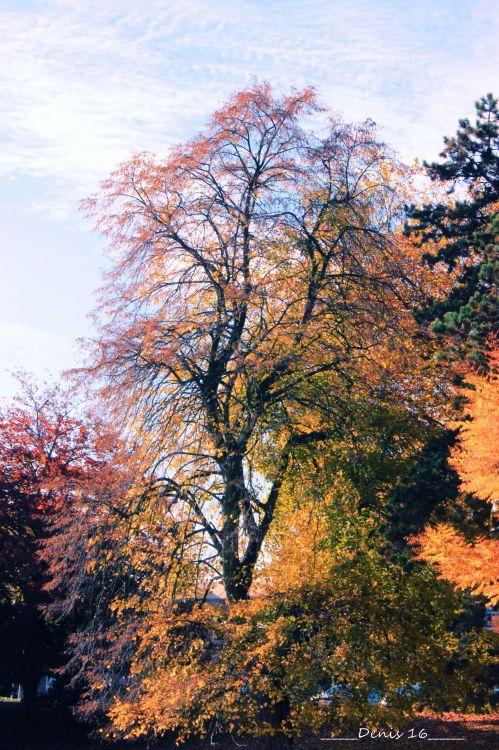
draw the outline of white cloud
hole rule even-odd
[[[13,382],[2,368],[57,372],[75,363],[72,336],[89,332],[84,317],[98,261],[95,241],[76,228],[78,200],[89,194],[117,163],[136,150],[160,151],[198,131],[216,106],[233,90],[246,86],[254,77],[270,81],[279,90],[315,84],[324,102],[352,121],[371,117],[383,127],[382,136],[399,150],[403,158],[436,157],[444,134],[454,133],[458,117],[473,113],[473,99],[497,86],[499,5],[493,0],[279,0],[82,0],[0,0],[0,202],[0,230],[3,280],[0,333],[0,391],[12,392]]]
[[[150,0],[142,6],[134,0],[47,0],[24,8],[21,1],[14,10],[0,11],[3,41],[0,51],[2,113],[0,175],[27,174],[45,180],[53,200],[60,202],[56,215],[87,193],[119,162],[135,150],[160,150],[198,130],[212,109],[234,88],[246,85],[252,75],[268,79],[279,88],[317,84],[325,101],[351,118],[372,117],[386,127],[385,134],[406,157],[434,155],[444,133],[453,131],[457,117],[471,110],[472,100],[491,87],[499,59],[493,31],[499,16],[494,3],[484,0],[473,3],[390,0],[369,1],[325,0],[260,2],[187,0]]]

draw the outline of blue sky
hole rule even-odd
[[[105,244],[78,215],[78,200],[94,192],[112,168],[134,151],[151,150],[159,153],[201,129],[211,111],[232,91],[248,84],[254,77],[270,81],[278,90],[315,84],[324,102],[349,120],[375,119],[383,136],[405,160],[436,158],[444,134],[453,134],[459,117],[473,114],[473,101],[488,91],[499,92],[499,4],[494,0],[156,0],[0,0],[0,93],[2,104],[0,114],[0,395],[9,396],[15,387],[8,370],[27,369],[42,377],[78,363],[78,350],[73,341],[92,332],[86,315],[94,305],[93,291],[99,286]]]

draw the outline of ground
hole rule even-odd
[[[82,727],[75,724],[69,715],[61,711],[40,710],[34,717],[27,717],[18,703],[0,703],[0,750],[148,750],[145,744],[116,743],[104,745],[88,737]],[[360,739],[342,741],[340,747],[345,749],[386,750],[390,748],[400,750],[442,749],[442,740],[453,741],[451,747],[457,746],[461,750],[495,750],[499,745],[499,714],[481,716],[448,714],[442,717],[428,715],[422,716],[413,724],[416,736],[421,728],[428,734],[426,739],[412,739],[408,737],[410,726],[401,739]],[[243,746],[247,750],[260,750],[261,746],[256,742],[238,740],[238,745],[232,740],[219,744],[219,738],[214,738],[212,745],[209,740],[204,743],[189,743],[183,750],[227,750]],[[294,739],[293,750],[322,750],[339,745],[337,740],[328,741],[316,739]],[[155,746],[156,750],[168,750],[175,747],[174,743],[165,741]],[[353,732],[342,736],[355,737],[359,733]]]

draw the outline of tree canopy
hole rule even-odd
[[[320,109],[312,89],[275,99],[267,84],[234,95],[211,119],[206,133],[174,149],[163,162],[143,154],[122,165],[103,186],[103,193],[86,205],[98,217],[98,226],[110,236],[114,250],[114,268],[102,296],[100,337],[94,350],[93,369],[104,380],[105,394],[141,444],[146,468],[160,487],[160,502],[185,507],[192,539],[197,535],[200,561],[221,576],[229,599],[247,598],[256,562],[273,518],[283,482],[295,452],[302,446],[319,446],[345,424],[352,388],[356,399],[372,403],[388,398],[408,404],[422,387],[410,385],[415,356],[408,329],[411,325],[410,302],[418,293],[411,275],[415,258],[400,253],[391,233],[401,224],[402,205],[396,190],[398,164],[387,148],[377,141],[372,122],[349,126],[332,117],[327,134],[321,139],[302,129],[302,119]]]
[[[94,477],[103,467],[103,452],[98,436],[98,424],[76,416],[73,408],[59,387],[38,388],[24,376],[21,380],[21,392],[16,402],[0,412],[0,639],[0,674],[4,680],[22,683],[26,703],[34,702],[40,677],[63,662],[64,645],[62,633],[44,618],[43,609],[51,600],[47,587],[49,580],[49,565],[42,555],[43,546],[51,537],[52,525],[61,512],[71,512],[82,485],[91,473]]]

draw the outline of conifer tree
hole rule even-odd
[[[456,136],[444,138],[445,147],[441,154],[443,162],[423,163],[431,180],[446,186],[447,198],[438,202],[429,202],[420,207],[412,205],[408,208],[409,222],[405,229],[407,234],[416,234],[423,246],[428,245],[431,249],[425,256],[425,261],[432,266],[440,262],[452,270],[457,269],[459,273],[457,282],[445,300],[428,299],[427,304],[418,311],[419,321],[428,323],[435,334],[447,337],[446,345],[454,357],[457,353],[478,369],[487,370],[486,352],[498,323],[497,310],[498,237],[499,227],[499,121],[498,100],[488,93],[476,103],[476,121],[473,125],[468,118],[460,120]],[[438,251],[433,250],[436,242]]]

